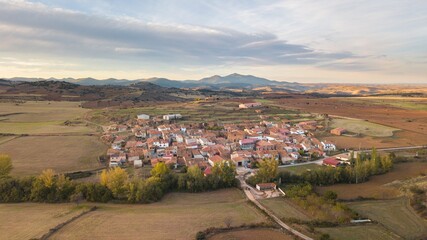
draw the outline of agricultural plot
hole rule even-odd
[[[237,226],[242,224],[257,223],[266,221],[265,217],[249,204],[240,191],[236,189],[227,189],[218,191],[194,194],[186,193],[172,193],[167,195],[162,201],[146,205],[130,205],[108,204],[100,205],[100,209],[84,216],[64,227],[53,236],[52,239],[86,239],[89,235],[91,239],[194,239],[197,232],[210,227],[225,227],[224,220],[228,218],[232,219],[232,226]]]
[[[98,161],[98,156],[104,154],[106,150],[106,146],[99,141],[97,137],[89,136],[30,136],[28,137],[20,137],[4,143],[0,145],[0,153],[5,153],[11,155],[13,166],[12,175],[32,175],[39,174],[43,169],[51,168],[58,172],[65,172],[97,168],[101,166]]]
[[[282,197],[276,197],[278,198],[274,198],[264,199],[260,200],[261,204],[272,211],[273,212],[280,218],[292,218],[307,221],[305,220],[310,220],[310,217],[301,210],[300,211],[299,207],[294,204],[289,200],[286,199]]]
[[[294,237],[283,233],[278,230],[270,229],[250,229],[248,230],[239,230],[233,231],[217,234],[209,238],[209,240],[257,240],[261,239],[278,240],[290,240],[294,239]]]
[[[385,185],[394,181],[401,180],[418,176],[423,173],[427,173],[427,162],[410,162],[408,163],[403,163],[395,164],[393,169],[388,173],[371,177],[369,181],[363,183],[357,184],[337,184],[330,186],[316,187],[315,191],[321,194],[328,190],[331,190],[337,193],[339,199],[349,200],[350,199],[355,199],[359,197],[385,199],[394,198],[400,195],[401,193],[398,189]]]
[[[368,240],[372,240],[387,239],[389,240],[402,239],[402,238],[391,232],[386,229],[380,225],[372,224],[373,225],[351,226],[340,227],[328,228],[316,228],[316,230],[326,234],[330,235],[332,239],[361,240],[359,239]]]
[[[427,221],[418,216],[409,205],[409,201],[405,198],[398,198],[400,199],[376,201],[366,201],[350,203],[349,207],[353,209],[363,216],[365,216],[382,224],[384,227],[405,239],[424,239],[427,235]]]
[[[267,108],[263,108],[261,113],[257,113],[255,109],[238,109],[238,102],[216,102],[212,103],[206,102],[195,102],[191,103],[184,103],[162,104],[153,106],[125,109],[94,110],[90,115],[91,121],[103,124],[108,124],[113,119],[128,119],[135,118],[137,114],[143,113],[152,116],[159,116],[172,113],[180,113],[184,118],[179,122],[196,123],[205,122],[239,123],[244,122],[260,122],[260,115],[262,115],[269,119],[277,118],[282,119],[294,119],[302,117],[295,111],[282,109],[274,106],[270,106]],[[306,119],[310,119],[313,117],[310,114],[302,116]]]
[[[373,123],[362,120],[356,119],[340,119],[336,118],[331,121],[331,127],[334,128],[344,128],[353,133],[369,136],[374,137],[391,137],[395,131],[397,131],[400,129],[385,126],[378,124]]]
[[[318,164],[312,163],[311,164],[292,166],[290,166],[279,168],[278,167],[278,171],[283,172],[290,172],[296,174],[301,174],[301,173],[317,169],[325,167],[321,165]]]
[[[91,110],[81,108],[79,102],[34,102],[31,101],[17,104],[12,102],[4,102],[0,103],[0,133],[19,134],[47,134],[70,133],[89,133],[96,131],[92,128],[88,127],[86,123],[81,120],[84,114]],[[69,124],[65,124],[68,120]]]
[[[49,229],[54,227],[63,222],[77,215],[86,209],[85,207],[77,207],[73,204],[49,204],[27,203],[20,203],[18,204],[0,204],[0,239],[16,240],[25,239],[37,239],[49,231]]]

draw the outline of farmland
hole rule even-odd
[[[0,102],[0,133],[15,134],[48,134],[71,133],[75,134],[82,133],[82,134],[95,132],[93,128],[88,127],[86,123],[82,121],[82,117],[90,110],[79,107],[79,103],[73,102],[33,102],[28,102],[21,103],[7,102]],[[70,124],[66,125],[66,121],[70,122]]]
[[[224,190],[197,194],[181,193],[172,193],[167,195],[162,201],[147,205],[130,205],[102,204],[98,210],[84,216],[64,227],[53,236],[52,239],[81,239],[90,236],[91,239],[116,239],[120,238],[127,239],[193,239],[196,233],[209,227],[224,227],[224,219],[228,218],[232,218],[232,226],[237,226],[242,224],[257,223],[265,221],[265,217],[254,208],[248,204],[239,190],[235,189]]]
[[[306,213],[295,204],[290,201],[290,200],[280,197],[276,198],[264,199],[260,201],[263,205],[275,213],[280,218],[292,218],[302,220],[309,220],[310,218]]]
[[[359,197],[370,198],[377,198],[384,199],[393,198],[401,194],[399,190],[395,188],[384,186],[386,184],[398,180],[402,180],[418,176],[422,173],[427,173],[427,162],[410,162],[408,163],[403,163],[395,164],[393,169],[388,173],[382,175],[372,176],[369,181],[363,183],[357,184],[336,184],[331,186],[319,187],[315,188],[317,192],[322,193],[328,190],[331,190],[337,192],[338,198],[347,200],[350,199],[354,199]]]
[[[222,101],[210,102],[196,101],[189,103],[165,103],[152,106],[123,109],[102,109],[92,111],[89,115],[91,121],[101,124],[108,124],[111,120],[122,119],[135,118],[137,114],[144,113],[153,116],[160,116],[165,114],[176,113],[183,115],[184,119],[179,122],[183,123],[190,122],[198,122],[196,123],[207,122],[238,123],[245,122],[260,122],[260,115],[266,116],[266,119],[271,119],[277,117],[284,119],[296,120],[304,119],[302,120],[312,119],[312,114],[305,114],[301,115],[296,111],[283,109],[276,106],[270,106],[267,108],[262,109],[262,113],[256,113],[254,109],[239,109],[238,106],[239,102],[235,101]]]
[[[333,115],[339,117],[354,118],[392,128],[401,130],[396,132],[392,137],[382,137],[364,136],[361,138],[340,136],[326,137],[322,138],[337,143],[339,147],[349,147],[358,148],[360,144],[369,148],[373,146],[380,147],[408,146],[415,145],[421,145],[427,143],[427,111],[416,109],[420,104],[424,105],[426,102],[425,98],[421,99],[411,98],[395,100],[396,101],[410,101],[413,107],[390,105],[386,103],[379,102],[371,103],[369,99],[362,102],[358,100],[354,101],[354,98],[318,98],[301,97],[297,98],[289,98],[276,100],[277,103],[287,109],[313,113],[317,113]]]
[[[43,170],[47,168],[51,168],[58,172],[64,172],[88,169],[101,167],[98,161],[98,156],[105,153],[106,149],[105,145],[98,141],[98,137],[88,136],[29,136],[27,137],[19,137],[4,143],[0,145],[0,152],[8,154],[12,157],[13,167],[12,175],[33,175],[38,174]]]
[[[278,171],[283,172],[290,172],[296,174],[300,174],[304,172],[314,170],[319,168],[323,168],[323,166],[318,164],[312,163],[309,164],[293,166],[288,166],[283,168],[279,168]]]
[[[405,239],[410,239],[423,238],[427,236],[427,221],[418,216],[409,205],[407,198],[398,198],[400,199],[376,201],[366,201],[350,203],[349,206],[363,216],[365,216],[371,219],[379,222],[390,231],[391,231]]]
[[[39,238],[51,228],[77,215],[87,208],[83,207],[76,207],[72,204],[49,204],[27,203],[21,203],[17,204],[0,204],[0,225],[1,239],[17,240],[20,239],[32,239]]]
[[[332,239],[361,240],[359,239],[369,240],[388,239],[392,240],[397,239],[403,239],[395,234],[389,231],[380,225],[372,224],[373,225],[353,226],[349,226],[329,228],[316,228],[316,230],[330,235]]]
[[[344,128],[349,131],[353,133],[369,136],[374,137],[389,137],[393,136],[394,131],[398,131],[399,129],[394,128],[381,125],[365,121],[358,119],[346,119],[334,118],[330,123],[332,128]]]
[[[211,240],[232,240],[230,239],[237,240],[257,240],[261,239],[278,240],[289,240],[294,239],[294,238],[281,232],[277,230],[267,229],[251,229],[247,230],[239,230],[221,233],[213,236],[208,239]]]

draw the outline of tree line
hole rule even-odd
[[[9,176],[12,169],[12,163],[10,157],[6,155],[0,155],[0,202],[22,202],[27,201],[55,203],[86,200],[92,202],[106,202],[113,201],[133,203],[148,203],[160,200],[166,193],[174,191],[195,192],[199,192],[236,186],[237,181],[235,178],[235,166],[230,162],[224,162],[220,164],[214,164],[211,175],[205,176],[198,166],[189,167],[185,173],[178,174],[173,171],[164,163],[159,163],[155,165],[151,171],[151,175],[148,179],[136,178],[130,178],[126,170],[119,168],[114,168],[107,170],[103,170],[99,177],[99,182],[93,183],[79,183],[71,180],[63,174],[57,174],[51,169],[44,170],[39,176],[33,177],[16,178]]]
[[[370,176],[386,173],[393,168],[393,154],[388,154],[382,156],[378,154],[376,149],[374,147],[370,154],[359,152],[355,158],[353,151],[350,155],[350,164],[345,164],[335,168],[329,167],[319,168],[304,172],[300,174],[294,174],[288,171],[278,172],[278,164],[276,160],[272,159],[267,159],[259,162],[259,169],[257,173],[247,179],[247,183],[254,186],[258,183],[265,182],[272,182],[296,184],[299,183],[309,183],[316,186],[329,185],[340,183],[360,183],[368,181]]]

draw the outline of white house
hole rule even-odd
[[[332,151],[336,150],[336,146],[332,143],[327,141],[323,141],[321,142],[323,150],[324,151]]]
[[[168,120],[181,119],[182,117],[182,115],[180,114],[167,114],[169,115],[164,115],[163,118],[164,120]]]
[[[139,168],[142,167],[143,163],[142,160],[135,160],[134,162],[134,166],[135,168]]]
[[[140,120],[149,120],[150,118],[150,116],[146,114],[139,114],[138,116],[137,114],[137,119]]]

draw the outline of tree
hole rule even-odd
[[[323,198],[327,201],[335,202],[338,196],[336,192],[329,190],[327,191],[323,194]]]
[[[100,180],[102,185],[108,187],[111,191],[112,192],[114,197],[119,198],[125,193],[126,189],[126,184],[128,180],[128,175],[126,171],[121,168],[117,167],[105,172],[105,170],[101,173]]]
[[[152,177],[158,177],[162,178],[163,177],[171,172],[170,168],[163,162],[160,162],[156,164],[150,172]]]
[[[50,169],[47,169],[41,172],[43,173],[40,175],[39,175],[38,179],[43,183],[45,187],[50,188],[52,187],[55,181],[55,174],[54,170]]]
[[[269,158],[271,159],[265,159],[259,162],[259,168],[256,174],[256,177],[262,182],[269,182],[273,180],[277,176],[278,166],[278,162],[273,158]]]
[[[199,192],[203,190],[204,190],[205,180],[202,172],[200,168],[196,165],[189,167],[187,173],[186,186],[188,191],[193,192]]]
[[[13,167],[12,166],[12,162],[10,156],[5,154],[0,154],[0,179],[3,178],[8,177]]]
[[[224,219],[224,223],[227,228],[230,228],[232,224],[232,218],[229,216]]]

